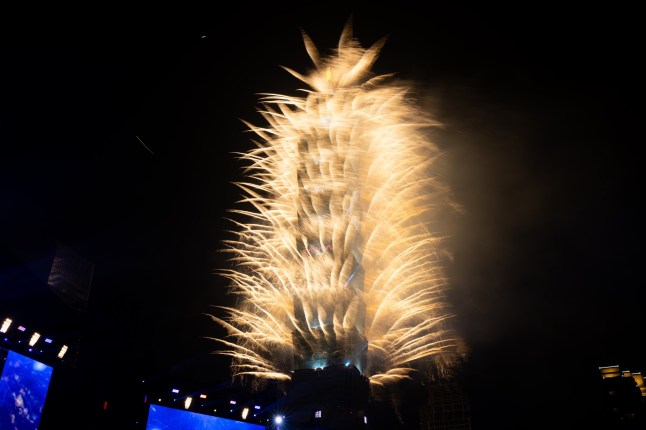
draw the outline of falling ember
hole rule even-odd
[[[221,354],[232,356],[234,374],[287,381],[294,369],[325,367],[334,364],[355,365],[374,385],[404,378],[414,369],[442,373],[460,354],[461,341],[448,326],[451,315],[443,296],[449,284],[442,269],[447,256],[443,238],[433,230],[438,215],[450,205],[447,188],[438,180],[434,169],[441,154],[428,137],[428,128],[437,124],[410,101],[410,88],[386,75],[372,76],[370,70],[385,40],[381,40],[367,50],[359,46],[348,24],[342,33],[337,50],[328,58],[321,57],[309,37],[303,33],[305,46],[316,68],[306,75],[285,69],[310,87],[302,98],[276,94],[264,95],[260,112],[267,125],[247,125],[257,137],[255,149],[239,155],[247,164],[246,181],[236,184],[245,192],[242,202],[249,208],[235,210],[236,239],[227,243],[227,251],[233,254],[234,269],[221,271],[241,300],[239,307],[223,307],[226,317],[212,317],[228,330],[228,339],[216,339],[227,347]]]

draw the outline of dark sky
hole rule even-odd
[[[162,383],[206,384],[226,378],[226,360],[208,354],[217,346],[202,338],[223,334],[205,315],[213,304],[233,304],[224,280],[213,273],[229,264],[217,252],[231,225],[223,220],[239,195],[232,182],[240,178],[240,166],[231,153],[251,147],[241,118],[257,122],[257,92],[293,93],[302,86],[278,65],[305,72],[310,66],[299,32],[303,27],[323,51],[334,47],[347,17],[353,16],[356,37],[366,46],[390,35],[374,70],[378,73],[394,72],[416,83],[418,101],[446,126],[435,131],[435,139],[448,155],[447,178],[465,213],[448,227],[455,259],[449,270],[457,325],[472,350],[463,372],[473,409],[473,429],[532,427],[525,422],[548,423],[564,412],[571,424],[590,414],[589,392],[596,382],[598,366],[617,364],[629,369],[646,371],[644,346],[643,229],[641,145],[644,119],[640,27],[636,10],[594,7],[566,8],[541,4],[519,7],[426,5],[403,3],[399,6],[323,6],[315,9],[243,5],[228,11],[214,7],[184,7],[59,9],[0,13],[0,243],[5,273],[14,264],[33,262],[53,251],[56,240],[71,247],[96,265],[87,314],[73,318],[83,336],[79,353],[85,374],[82,386],[96,398],[118,392],[141,378]],[[4,277],[2,307],[28,317],[30,295],[40,293]],[[53,322],[51,332],[76,330]]]

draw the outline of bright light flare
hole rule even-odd
[[[241,299],[239,307],[225,307],[226,317],[212,317],[229,331],[229,340],[217,339],[228,348],[218,353],[232,356],[235,374],[288,381],[291,370],[300,366],[315,368],[337,363],[357,366],[375,385],[406,378],[413,368],[433,369],[436,373],[451,368],[461,353],[461,341],[447,324],[452,316],[444,296],[448,283],[443,268],[450,257],[438,222],[454,208],[447,187],[441,182],[438,166],[442,153],[428,137],[429,128],[438,124],[413,103],[410,87],[387,76],[372,76],[370,70],[383,44],[383,40],[364,50],[353,37],[349,24],[344,30],[334,56],[322,59],[307,34],[303,40],[316,69],[305,75],[286,69],[310,87],[303,97],[274,94],[265,94],[259,112],[267,123],[262,126],[247,124],[257,138],[254,149],[238,155],[247,165],[247,180],[236,184],[243,190],[242,209],[233,210],[237,239],[226,242],[235,267],[222,272]]]
[[[34,346],[40,338],[41,336],[38,332],[34,332],[32,335],[32,336],[29,341],[29,346]]]
[[[1,327],[0,325],[0,333],[7,333],[8,330],[12,323],[12,320],[9,318],[6,318],[3,322]]]
[[[57,356],[60,359],[62,359],[65,355],[68,349],[69,348],[65,345],[63,345],[60,350]]]

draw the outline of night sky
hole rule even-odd
[[[2,252],[0,310],[43,322],[54,336],[82,335],[78,354],[80,377],[69,384],[57,383],[63,398],[78,398],[78,416],[90,421],[103,398],[141,389],[138,383],[209,385],[228,378],[227,359],[209,354],[218,346],[204,337],[224,334],[205,314],[213,312],[211,305],[233,305],[225,280],[214,273],[230,264],[219,251],[232,225],[225,220],[240,194],[232,182],[241,178],[241,164],[232,153],[252,147],[241,119],[261,123],[256,111],[259,92],[295,94],[302,85],[278,66],[305,72],[311,67],[299,33],[303,27],[322,52],[335,47],[346,19],[352,15],[356,37],[365,47],[389,35],[374,72],[393,73],[415,83],[417,102],[445,125],[433,131],[436,142],[447,153],[447,180],[465,213],[446,225],[455,259],[449,269],[456,326],[471,350],[462,374],[471,404],[473,430],[537,428],[562,416],[571,425],[591,422],[599,366],[619,364],[625,369],[646,371],[642,245],[645,238],[642,203],[643,74],[640,24],[636,10],[595,7],[568,8],[539,4],[522,7],[425,5],[402,2],[400,6],[334,6],[293,9],[245,4],[226,11],[215,6],[187,7],[56,9],[0,12],[0,245]],[[57,242],[67,245],[96,265],[87,313],[69,316],[39,282],[49,269],[37,269],[39,261],[54,252]],[[30,281],[5,275],[22,264],[32,267]]]

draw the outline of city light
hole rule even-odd
[[[68,349],[69,348],[65,345],[63,345],[57,356],[60,359],[62,359],[65,355]]]
[[[36,332],[34,332],[29,342],[29,346],[33,346],[36,344],[40,337],[40,334]]]
[[[12,320],[8,318],[6,318],[0,328],[0,333],[7,333],[8,330],[12,323]]]

